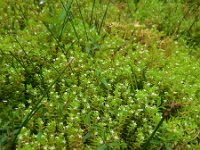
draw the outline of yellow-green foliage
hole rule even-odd
[[[43,0],[33,1],[20,0],[16,1],[0,1],[0,18],[0,109],[0,127],[0,149],[11,149],[15,148],[20,150],[33,149],[96,149],[100,150],[109,149],[199,149],[200,103],[200,76],[198,39],[194,39],[199,21],[194,20],[197,11],[189,1],[168,1],[129,1],[125,2],[104,0],[100,1],[93,0],[89,1],[57,1]],[[176,22],[180,17],[184,15],[183,23],[174,25],[169,21]],[[188,8],[195,11],[194,16],[189,12],[188,17],[184,16]],[[153,15],[152,9],[162,14]],[[168,12],[174,10],[176,15],[169,15]],[[189,2],[191,7],[184,8]],[[189,30],[193,36],[186,34]]]

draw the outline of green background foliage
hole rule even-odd
[[[35,0],[17,0],[13,1],[0,1],[0,7],[0,111],[0,149],[96,149],[100,150],[111,149],[199,149],[200,135],[200,93],[200,69],[199,65],[200,47],[200,41],[199,2],[187,0],[139,0],[131,1],[107,0],[73,1]]]

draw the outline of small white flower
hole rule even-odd
[[[100,144],[103,144],[104,143],[103,140],[100,140]]]
[[[157,94],[153,92],[152,94],[151,92],[151,96],[157,96]]]
[[[139,112],[142,112],[144,110],[142,109],[138,109]]]
[[[150,84],[148,81],[147,86],[151,86],[151,82]]]
[[[20,141],[24,139],[23,138],[22,135],[18,135],[20,136],[18,137]]]
[[[65,145],[66,142],[63,138],[62,143],[64,143]]]
[[[8,101],[7,100],[3,100],[3,103],[7,103]]]
[[[114,134],[114,132],[115,131],[111,130],[111,134]]]
[[[45,1],[41,0],[39,1],[39,5],[43,5],[45,3],[43,2]]]
[[[118,136],[114,136],[114,139],[117,140],[120,138]]]
[[[52,146],[51,145],[50,150],[54,150],[55,148],[56,147]]]
[[[48,149],[46,144],[43,148],[45,150],[47,150]]]
[[[24,135],[27,136],[28,136],[28,132],[25,132]]]
[[[147,118],[143,118],[143,121],[147,121]]]
[[[79,133],[78,137],[81,139],[82,139],[82,137]]]

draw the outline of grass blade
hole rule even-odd
[[[73,29],[76,37],[78,41],[79,44],[80,42],[80,38],[75,27],[75,25],[72,18],[72,13],[70,10],[68,13],[67,9],[62,1],[63,0],[60,0],[61,3],[66,13],[67,16],[68,14],[68,17]]]
[[[76,1],[78,7],[79,13],[81,17],[82,22],[83,24],[84,30],[87,40],[89,40],[88,35],[85,24],[83,16],[81,10],[80,6],[77,0]]]
[[[58,38],[58,39],[60,42],[64,31],[65,26],[67,23],[69,19],[67,15],[71,8],[72,1],[71,3],[67,3],[67,12],[65,12],[65,15],[63,23],[61,29],[60,34]],[[61,15],[62,15],[62,14],[61,13]]]
[[[91,27],[93,19],[94,12],[95,4],[95,0],[93,0],[92,11],[91,12],[90,23],[90,27]]]
[[[109,2],[107,4],[106,9],[102,18],[100,25],[98,29],[98,32],[100,35],[101,31],[101,30],[106,18],[108,9],[109,7],[109,3],[110,5],[111,0],[109,0]]]

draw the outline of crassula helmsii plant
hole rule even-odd
[[[120,10],[121,15],[119,20],[119,7],[124,3],[107,3],[91,1],[87,4],[82,2],[74,1],[74,3],[66,2],[47,2],[41,5],[34,3],[29,7],[34,8],[29,12],[23,12],[28,17],[22,27],[20,22],[8,29],[1,31],[3,33],[8,30],[15,31],[15,34],[6,34],[1,36],[2,43],[0,49],[0,62],[1,68],[0,73],[1,91],[1,108],[5,108],[1,111],[2,143],[8,146],[13,145],[18,149],[145,149],[152,149],[156,148],[171,149],[183,148],[190,149],[198,149],[199,145],[199,91],[200,83],[198,79],[200,70],[198,61],[195,57],[187,55],[189,50],[183,41],[175,41],[164,33],[153,29],[149,29],[144,25],[135,24],[131,18],[126,19],[128,10],[124,11]],[[22,4],[18,4],[19,8],[28,8],[28,2]],[[17,6],[16,18],[21,18],[21,13]],[[91,12],[91,16],[86,15],[86,10]],[[109,4],[109,11],[105,13]],[[9,5],[13,7],[14,3]]]

